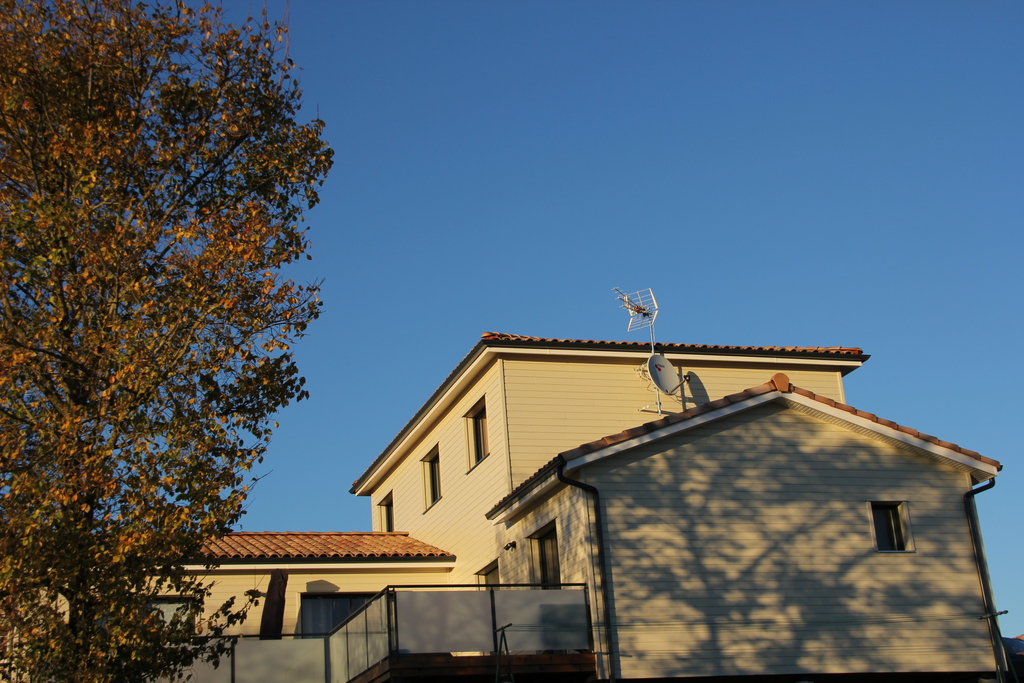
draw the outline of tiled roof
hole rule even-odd
[[[857,347],[801,347],[709,345],[674,343],[657,343],[659,351],[678,352],[724,351],[790,353],[828,355],[864,355],[862,349]],[[494,332],[487,332],[482,335],[482,340],[493,341],[510,341],[567,344],[578,345],[598,345],[616,347],[627,349],[646,349],[650,347],[649,342],[630,341],[577,340],[571,339],[545,338]]]
[[[404,532],[383,533],[379,532],[236,532],[209,543],[204,550],[207,555],[221,560],[246,559],[315,559],[390,558],[425,558],[429,557],[455,559],[450,553],[410,537]]]
[[[544,479],[562,462],[568,463],[577,458],[655,431],[769,392],[794,393],[870,421],[963,455],[1001,470],[1001,463],[976,452],[866,412],[792,385],[787,375],[778,372],[766,383],[678,413],[586,443],[559,454],[497,503],[488,514],[493,514],[511,500],[521,495]]]
[[[650,343],[644,342],[604,341],[545,338],[496,332],[486,332],[481,335],[481,339],[456,366],[427,400],[353,484],[350,493],[355,493],[357,488],[372,474],[404,436],[428,410],[443,392],[471,362],[481,350],[489,346],[503,346],[538,347],[556,345],[574,348],[585,348],[629,351],[650,349]],[[768,355],[790,355],[794,357],[832,358],[865,361],[870,357],[857,347],[786,347],[764,346],[736,346],[658,343],[658,350],[662,352],[683,352],[731,355],[743,354]]]

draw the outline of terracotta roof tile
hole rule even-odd
[[[855,347],[791,347],[769,346],[737,346],[670,343],[658,343],[657,347],[663,351],[689,351],[712,350],[799,353],[807,353],[829,355],[863,355],[862,349]],[[649,342],[563,339],[555,338],[545,338],[495,332],[487,332],[482,335],[482,340],[493,341],[512,341],[573,344],[595,344],[615,346],[627,348],[645,349],[650,347]]]
[[[302,559],[397,558],[432,557],[455,559],[451,554],[410,537],[404,532],[387,533],[375,532],[236,532],[207,544],[205,552],[208,556],[222,560],[288,558]]]
[[[493,513],[503,507],[505,503],[517,497],[538,483],[550,473],[556,469],[558,465],[564,461],[560,454],[545,464],[518,486],[514,488],[511,492],[495,504],[486,516],[490,517]]]
[[[1001,470],[1002,466],[998,461],[981,455],[976,452],[945,441],[891,421],[882,419],[872,414],[792,385],[785,374],[777,373],[766,383],[681,412],[677,413],[586,443],[561,453],[499,501],[488,514],[493,514],[507,503],[531,488],[551,470],[555,469],[560,461],[565,463],[609,446],[629,440],[671,425],[686,421],[702,414],[760,395],[774,391],[782,393],[794,393],[912,436],[966,456]],[[782,386],[788,390],[778,390]]]

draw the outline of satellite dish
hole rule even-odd
[[[653,354],[649,359],[647,365],[650,378],[660,391],[671,395],[681,386],[682,382],[679,378],[674,368],[665,356],[658,354]]]
[[[628,294],[617,288],[613,288],[621,305],[630,315],[627,332],[646,328],[650,330],[651,355],[647,363],[647,375],[658,390],[657,405],[657,413],[662,415],[661,393],[672,395],[677,391],[684,381],[688,381],[688,375],[681,380],[665,356],[656,353],[654,324],[658,313],[658,305],[652,289],[645,289]],[[648,405],[639,410],[647,410]],[[637,369],[642,372],[643,366]]]

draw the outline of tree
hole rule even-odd
[[[318,287],[286,280],[281,269],[304,254],[307,246],[300,214],[318,201],[317,190],[331,164],[332,152],[321,139],[322,121],[298,122],[300,92],[286,53],[284,28],[261,18],[234,29],[211,7],[136,4],[131,0],[0,0],[0,648],[0,669],[18,680],[135,681],[172,674],[198,657],[217,653],[206,639],[238,620],[245,606],[203,606],[208,590],[202,579],[185,571],[207,540],[225,534],[241,514],[251,467],[263,457],[277,409],[305,395],[289,346],[319,313]],[[185,596],[194,603],[167,620],[153,609],[153,598],[162,595]]]

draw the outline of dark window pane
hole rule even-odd
[[[441,498],[439,462],[439,456],[434,456],[428,463],[429,476],[430,498],[431,505]]]
[[[538,566],[540,582],[545,585],[556,585],[561,583],[556,530],[553,530],[536,539],[537,548]]]
[[[878,551],[901,551],[906,549],[903,533],[899,505],[895,504],[872,503],[872,510],[877,547]]]
[[[354,611],[364,604],[372,596],[359,594],[327,594],[323,595],[301,595],[301,632],[307,634],[324,634],[329,632],[347,618]]]
[[[489,454],[489,449],[487,429],[487,418],[486,409],[482,408],[473,418],[473,424],[475,457],[475,461],[479,462]]]

